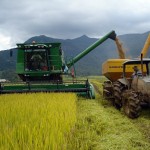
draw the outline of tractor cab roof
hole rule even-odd
[[[123,64],[123,76],[126,77],[126,71],[128,67],[127,68],[128,65],[132,67],[135,65],[139,65],[137,66],[141,65],[141,68],[144,64],[145,66],[145,70],[147,75],[149,75],[150,71],[148,65],[149,67],[150,62],[150,58],[143,58],[141,62],[141,59],[139,58],[135,59],[133,59],[125,61]]]

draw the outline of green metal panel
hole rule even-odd
[[[62,68],[62,63],[61,50],[60,43],[54,43],[56,44],[52,44],[52,46],[48,55],[48,59],[51,70],[51,72],[55,72],[57,70],[61,70]]]
[[[16,73],[19,73],[24,72],[24,50],[22,49],[18,49],[17,58],[16,71]]]

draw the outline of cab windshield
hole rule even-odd
[[[46,49],[33,49],[35,50],[30,49],[26,49],[25,52],[25,56],[24,54],[25,58],[24,57],[25,61],[25,71],[38,71],[43,70],[47,71],[48,69],[47,56]]]

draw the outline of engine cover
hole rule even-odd
[[[139,93],[140,95],[140,96],[144,97],[141,99],[148,100],[149,102],[150,94],[150,77],[136,77],[138,78],[134,78],[132,82],[132,86],[131,84],[132,89]]]

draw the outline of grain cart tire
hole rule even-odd
[[[125,98],[124,99],[123,108],[124,112],[128,117],[133,119],[139,117],[141,110],[140,100],[139,99],[137,94],[135,93],[137,92],[132,92],[134,91],[130,92],[129,96],[128,96]]]
[[[114,95],[114,106],[118,109],[120,110],[122,106],[121,98],[121,94],[122,90],[121,91],[122,87],[121,83],[117,82],[115,82],[113,87]]]
[[[108,100],[111,99],[112,99],[113,96],[112,95],[113,91],[112,93],[112,85],[111,81],[105,81],[103,84],[103,97]]]

